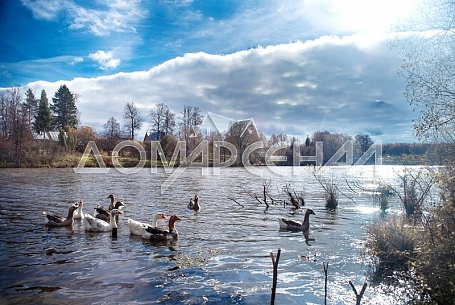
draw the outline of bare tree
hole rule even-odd
[[[455,62],[454,58],[455,50],[455,17],[455,1],[427,0],[421,14],[402,29],[399,29],[402,34],[396,38],[395,48],[402,56],[402,63],[398,72],[407,82],[405,94],[408,101],[421,115],[414,123],[414,132],[422,139],[455,143]]]
[[[164,135],[168,135],[172,134],[175,127],[175,122],[174,118],[175,116],[169,109],[167,105],[160,103],[154,108],[150,111],[151,124],[151,129],[150,131],[156,134],[156,140],[160,140]]]
[[[22,158],[26,144],[32,139],[32,135],[28,118],[28,113],[26,105],[22,103],[21,93],[19,88],[11,88],[7,90],[7,95],[2,97],[2,112],[4,127],[4,132],[3,137],[9,145],[8,146],[12,147],[11,155],[16,167],[20,167],[22,163]]]
[[[165,114],[165,118],[163,128],[165,135],[170,135],[174,134],[176,125],[175,120],[175,114],[173,113],[168,109],[167,109]]]
[[[202,124],[202,120],[203,118],[200,111],[199,107],[195,107],[184,105],[184,109],[180,121],[179,128],[180,138],[185,141],[187,146],[190,150],[198,144],[196,143],[199,139],[197,132],[198,132],[197,128]]]
[[[241,157],[250,144],[257,142],[261,140],[261,138],[252,119],[243,120],[237,121],[232,123],[227,134],[226,141],[234,145],[238,150],[238,157],[239,159],[238,161],[241,165],[243,161]]]
[[[142,117],[141,112],[138,108],[134,106],[134,102],[129,103],[128,101],[124,109],[123,117],[125,121],[125,128],[130,136],[130,140],[134,140],[135,134],[136,129],[140,129],[142,125]]]
[[[103,135],[105,138],[105,147],[108,152],[112,151],[115,146],[120,138],[121,136],[121,132],[120,125],[114,117],[111,117],[103,126],[104,131]]]
[[[271,146],[279,144],[282,146],[286,145],[288,139],[286,134],[280,133],[282,134],[276,134],[278,135],[273,134],[271,135],[270,140],[270,144]]]
[[[355,136],[355,139],[356,143],[360,145],[361,152],[363,153],[367,151],[373,143],[373,142],[368,134],[363,134],[365,135],[359,134]]]
[[[327,131],[318,131],[313,134],[312,143],[323,142],[323,162],[326,163],[342,146],[346,142],[353,139],[349,135],[345,134],[341,134],[331,133]]]
[[[1,123],[0,121],[1,127],[1,136],[6,138],[8,129],[7,119],[8,117],[8,100],[6,96],[2,91],[0,94],[0,117]]]

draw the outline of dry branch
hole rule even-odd
[[[354,292],[356,296],[356,305],[360,305],[361,301],[362,298],[367,286],[367,284],[366,282],[364,283],[362,288],[360,294],[358,294],[356,289],[351,281],[349,281],[349,283]]]
[[[323,265],[325,278],[324,297],[324,305],[328,304],[327,303],[327,282],[328,274],[327,276],[328,268],[328,262],[326,263],[323,262]]]
[[[243,208],[245,207],[235,199],[229,196],[228,195],[227,199],[231,200],[238,204],[239,205]]]
[[[279,247],[277,254],[276,261],[273,254],[273,252],[270,252],[271,260],[272,258],[273,270],[273,277],[272,292],[270,305],[274,305],[275,301],[276,288],[277,282],[277,271],[279,259],[280,257],[281,250]]]

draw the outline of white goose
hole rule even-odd
[[[298,222],[290,219],[280,218],[279,219],[279,224],[281,229],[284,229],[294,231],[308,231],[310,226],[309,221],[309,215],[311,214],[315,215],[314,211],[311,209],[307,209],[305,213],[304,220],[303,222]]]
[[[80,200],[78,204],[78,208],[74,211],[73,218],[76,219],[84,219],[84,214],[82,210],[83,206],[83,204],[84,204],[82,200]]]
[[[68,214],[66,218],[56,214],[48,214],[47,212],[43,212],[44,220],[45,218],[44,223],[46,226],[57,227],[72,226],[74,221],[73,215],[75,210],[79,208],[77,203],[72,205],[69,209]]]
[[[123,212],[117,209],[113,209],[110,213],[110,219],[109,223],[103,220],[96,218],[91,215],[86,213],[85,215],[84,224],[85,230],[89,232],[106,232],[110,231],[114,228],[117,228],[117,224],[115,220],[115,216],[122,213]]]
[[[169,221],[169,230],[165,230],[157,228],[148,227],[144,229],[143,228],[142,237],[143,239],[147,239],[152,241],[155,240],[167,240],[171,239],[178,238],[178,232],[176,228],[175,227],[175,222],[181,220],[177,215],[171,215]]]
[[[153,217],[151,225],[146,223],[139,222],[132,219],[128,219],[128,223],[130,230],[130,234],[133,235],[137,235],[141,236],[144,230],[149,227],[154,228],[158,227],[157,226],[157,221],[160,219],[165,219],[165,213],[156,213]]]

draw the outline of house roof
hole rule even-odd
[[[34,139],[45,140],[59,141],[59,136],[60,132],[54,131],[47,131],[49,132],[45,132],[39,133],[41,134],[35,133],[33,134],[34,138]],[[66,136],[66,131],[65,134]]]
[[[259,134],[257,129],[253,118],[238,120],[231,119],[211,112],[207,112],[206,116],[204,118],[202,123],[199,127],[198,131],[202,134],[204,133],[208,134],[212,132],[216,132],[224,136],[234,125],[240,124],[244,124],[244,129],[241,136],[247,131],[249,126],[252,125],[255,131]]]

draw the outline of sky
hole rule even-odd
[[[404,97],[405,80],[396,75],[401,59],[389,45],[396,36],[396,27],[414,13],[418,0],[227,0],[223,1],[201,0],[0,0],[0,88],[20,87],[23,93],[30,87],[38,98],[44,88],[50,101],[60,86],[64,84],[79,97],[76,105],[80,113],[80,123],[102,133],[104,124],[112,117],[123,125],[123,109],[127,102],[132,102],[140,109],[144,122],[135,139],[141,140],[150,125],[149,111],[162,102],[179,117],[185,105],[200,108],[202,114],[211,113],[234,120],[253,118],[258,129],[267,136],[283,133],[303,141],[318,130],[351,135],[368,134],[374,141],[380,140],[384,143],[419,142],[413,135],[413,120],[417,116]]]

